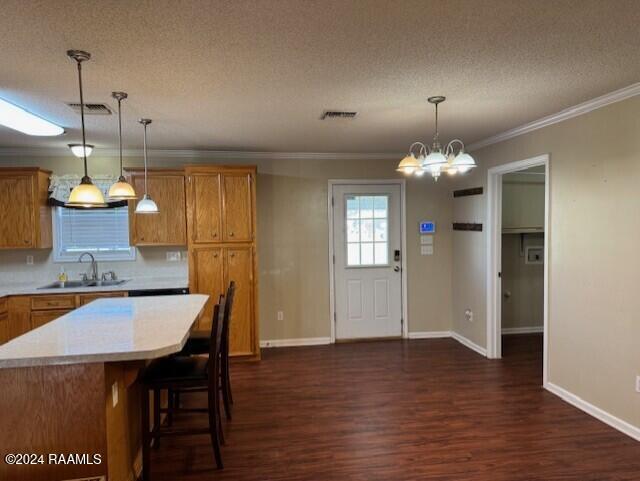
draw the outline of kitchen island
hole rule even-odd
[[[99,299],[0,346],[0,478],[15,481],[58,481],[103,476],[110,481],[133,480],[140,469],[140,395],[136,380],[138,372],[150,360],[177,352],[184,346],[192,327],[203,312],[208,296],[204,295],[166,296]],[[32,455],[26,460],[35,464],[7,464],[4,460],[9,454]]]

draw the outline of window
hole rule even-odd
[[[347,195],[346,200],[346,227],[347,267],[388,265],[389,250],[388,239],[388,209],[389,197],[385,195],[375,195],[361,196]]]
[[[70,209],[56,206],[53,217],[54,235],[54,261],[61,262],[76,261],[82,252],[91,252],[97,260],[135,260],[135,249],[129,243],[128,207],[123,207],[103,209]]]

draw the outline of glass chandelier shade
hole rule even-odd
[[[88,174],[87,159],[89,147],[86,142],[85,124],[84,117],[84,107],[82,81],[82,62],[87,61],[92,57],[88,52],[77,50],[68,50],[67,56],[76,61],[77,65],[80,100],[80,104],[82,135],[82,143],[80,147],[81,152],[84,163],[84,175],[80,184],[72,189],[68,200],[64,205],[68,207],[93,208],[106,207],[106,205],[103,194],[100,189],[93,184],[91,179]]]
[[[91,155],[94,145],[85,144],[84,148],[82,144],[68,144],[68,146],[71,150],[74,155],[79,158],[83,158],[86,154],[87,157]]]
[[[400,161],[396,170],[405,174],[410,175],[415,174],[419,176],[418,171],[422,172],[422,167],[421,162],[417,159],[413,153],[410,153]]]

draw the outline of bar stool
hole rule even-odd
[[[219,398],[223,324],[225,308],[225,298],[221,295],[214,309],[210,339],[209,357],[181,357],[171,356],[153,361],[141,374],[139,379],[142,387],[142,446],[143,456],[142,481],[150,481],[150,446],[153,439],[155,447],[161,437],[168,436],[210,434],[217,469],[222,469],[223,465],[220,446],[221,440],[221,422]],[[160,408],[160,394],[162,389],[176,392],[182,389],[191,389],[206,390],[208,394],[208,406],[204,408],[182,408],[170,405],[168,409]],[[160,412],[176,413],[181,411],[186,412],[208,412],[208,428],[182,428],[164,427],[160,425]],[[151,431],[149,424],[149,392],[154,392],[154,425]]]

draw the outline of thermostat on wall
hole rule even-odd
[[[419,225],[420,230],[420,234],[431,234],[435,233],[436,229],[436,223],[433,221],[421,221]]]

